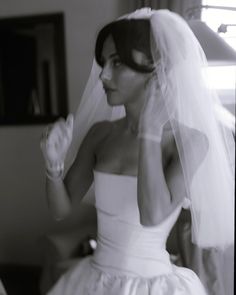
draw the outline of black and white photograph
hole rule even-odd
[[[0,295],[234,295],[235,184],[235,113],[236,91],[236,0],[0,0]]]

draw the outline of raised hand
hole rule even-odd
[[[150,80],[149,88],[149,92],[141,114],[140,121],[139,131],[140,133],[140,137],[144,137],[158,141],[161,141],[164,126],[171,120],[173,119],[173,115],[175,108],[175,104],[174,100],[175,100],[174,94],[175,94],[173,86],[170,84],[163,83],[162,85],[159,85],[155,76]]]
[[[69,114],[66,120],[60,119],[55,123],[47,127],[43,133],[40,144],[43,155],[45,160],[46,168],[51,173],[55,172],[55,174],[59,170],[63,168],[65,159],[67,153],[72,140],[73,126],[73,115]]]

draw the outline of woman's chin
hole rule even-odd
[[[120,101],[122,100],[116,97],[111,94],[109,94],[111,95],[107,94],[107,101],[108,105],[113,106],[119,106],[124,104],[123,101]]]
[[[124,105],[121,103],[109,102],[108,100],[108,105],[112,107]]]

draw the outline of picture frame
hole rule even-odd
[[[42,124],[51,122],[60,117],[65,117],[68,111],[67,100],[66,61],[65,50],[64,20],[64,13],[56,13],[0,18],[0,119],[0,125]]]

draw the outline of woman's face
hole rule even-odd
[[[148,81],[150,77],[150,74],[141,73],[134,70],[122,63],[117,52],[113,39],[110,35],[104,43],[103,47],[102,54],[103,67],[100,75],[103,85],[105,91],[107,96],[108,104],[112,106],[121,105],[138,104],[143,105],[146,92],[146,86]]]

